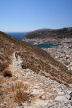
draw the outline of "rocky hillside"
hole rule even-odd
[[[37,39],[38,38],[42,39],[45,38],[43,39],[48,38],[71,38],[72,36],[72,27],[68,28],[56,29],[44,29],[38,30],[31,32],[27,33],[24,37],[24,38],[29,39]]]
[[[41,49],[34,46],[26,42],[21,41],[17,39],[11,37],[1,32],[0,33],[0,64],[3,65],[9,65],[11,61],[10,56],[14,53],[17,60],[18,56],[23,60],[21,61],[23,61],[21,65],[22,65],[22,68],[28,68],[36,72],[36,73],[45,74],[41,72],[44,71],[48,73],[49,73],[50,77],[51,77],[56,80],[60,82],[67,83],[71,83],[72,80],[71,75],[72,73],[70,71],[69,72],[65,66],[51,57],[50,54],[49,54]],[[2,66],[0,70],[3,70]]]
[[[69,105],[69,101],[68,101],[67,97],[64,97],[65,95],[68,96],[69,96],[67,92],[66,93],[67,87],[71,88],[72,87],[71,82],[72,84],[72,73],[70,70],[69,72],[66,66],[65,66],[61,63],[57,61],[53,58],[50,55],[50,54],[35,46],[23,41],[17,39],[9,36],[6,34],[2,32],[0,32],[0,108],[22,108],[24,105],[24,108],[29,108],[27,107],[31,106],[31,108],[41,108],[47,105],[49,105],[50,101],[55,107],[54,108],[58,107],[57,101],[61,101],[57,99],[59,99],[63,98],[64,101],[68,102],[67,105]],[[59,90],[63,90],[65,91],[62,93],[60,93],[61,97],[59,98],[57,95],[59,91]],[[62,94],[64,93],[64,96],[62,97]],[[65,105],[63,104],[65,103],[61,104],[61,105]],[[62,106],[60,107],[64,108]],[[70,99],[71,101],[71,96]],[[41,103],[43,104],[40,104]]]

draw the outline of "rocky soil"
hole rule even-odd
[[[68,39],[66,40],[62,40],[61,43],[62,44],[61,47],[55,48],[45,48],[44,50],[50,53],[52,57],[53,57],[57,60],[64,64],[68,69],[68,70],[72,70],[72,39]],[[67,41],[68,41],[68,42],[67,43]]]
[[[0,108],[71,108],[72,106],[72,71],[69,71],[67,67],[52,57],[50,56],[55,56],[51,54],[51,55],[45,51],[30,44],[29,43],[18,40],[7,35],[2,32],[0,32]],[[54,52],[51,53],[55,54]]]
[[[29,42],[35,45],[37,44],[46,43],[50,43],[54,44],[52,43],[59,44],[60,44],[59,47],[49,48],[43,48],[43,50],[44,50],[49,53],[50,53],[50,55],[58,61],[59,61],[65,65],[68,69],[68,70],[72,70],[72,38],[65,38],[61,39],[57,38],[59,39],[55,39],[51,38],[53,39],[49,38],[51,39],[47,38],[49,39],[25,39],[25,41]]]
[[[50,79],[50,78],[43,76],[42,76],[31,70],[27,68],[28,69],[22,69],[21,65],[22,61],[20,57],[17,58],[19,59],[16,59],[14,53],[12,56],[12,62],[9,66],[8,68],[12,73],[12,77],[6,77],[0,76],[0,82],[1,80],[0,85],[0,108],[71,108],[72,106],[72,88],[66,87],[66,86],[55,81]]]

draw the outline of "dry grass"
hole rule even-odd
[[[37,73],[41,72],[40,71],[40,70],[44,71],[48,73],[53,77],[56,77],[54,79],[59,82],[62,83],[63,82],[67,83],[71,83],[72,79],[71,75],[67,68],[62,64],[54,59],[49,55],[47,53],[46,56],[44,51],[42,55],[46,57],[47,55],[48,57],[48,59],[42,60],[45,58],[41,59],[40,60],[41,56],[39,59],[37,57],[33,58],[35,57],[31,57],[33,56],[29,54],[31,53],[27,54],[29,53],[18,52],[17,55],[21,56],[23,60],[23,63],[24,61],[22,68],[23,66],[23,70],[24,69],[28,68],[36,72]]]
[[[15,97],[15,102],[19,103],[20,102],[28,101],[29,99],[29,95],[31,94],[29,94],[23,90],[22,89],[18,89],[16,92]]]
[[[12,77],[12,72],[9,70],[5,69],[3,72],[3,76],[6,77]]]
[[[0,73],[5,70],[8,66],[8,64],[6,63],[1,63],[0,61]]]
[[[22,81],[16,81],[15,84],[12,84],[11,89],[14,93],[15,90],[23,89],[25,92],[28,88],[28,85],[23,83]]]
[[[30,100],[29,99],[30,94],[28,92],[27,94],[28,86],[28,85],[23,83],[22,81],[16,81],[16,82],[12,84],[12,85],[7,91],[12,94],[14,95],[14,101],[17,103],[22,102]]]
[[[3,54],[6,58],[5,59],[7,60],[7,64],[9,65],[11,61],[10,62],[10,57],[15,50],[15,52],[18,51],[16,55],[16,56],[20,56],[22,58],[23,62],[22,68],[28,68],[38,73],[39,73],[40,70],[44,71],[48,73],[52,76],[58,77],[56,78],[60,80],[60,82],[65,81],[67,83],[71,83],[72,81],[72,76],[66,67],[62,64],[51,57],[50,54],[49,54],[41,49],[34,46],[26,42],[18,40],[19,39],[12,38],[9,36],[1,32],[0,35],[1,33],[0,38],[0,49],[4,48],[3,49]],[[26,52],[22,52],[25,50],[26,50]],[[52,66],[53,68],[50,67]],[[2,55],[1,57],[3,57]],[[3,58],[2,59],[3,61]]]

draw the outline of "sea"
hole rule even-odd
[[[24,35],[28,32],[7,32],[7,34],[20,40],[23,40]]]
[[[40,48],[56,48],[60,46],[60,44],[50,43],[44,43],[40,44],[35,45]]]
[[[23,40],[24,36],[27,32],[7,32],[7,34],[20,40]],[[55,48],[59,46],[58,44],[50,43],[44,43],[40,44],[36,44],[37,47],[42,48]],[[30,44],[34,44],[31,42],[31,43],[29,42]]]

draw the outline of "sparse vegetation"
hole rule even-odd
[[[23,90],[21,89],[17,89],[19,90],[16,90],[15,98],[15,102],[19,103],[22,102],[30,100],[29,99],[29,95],[31,94],[29,94]]]
[[[3,72],[3,76],[6,77],[12,77],[12,72],[9,70],[5,69]]]
[[[0,107],[4,108],[1,106],[1,105],[5,105],[4,107],[8,108],[8,107],[13,108],[19,107],[17,105],[21,104],[19,103],[23,103],[25,104],[32,101],[32,102],[36,101],[37,103],[36,98],[37,100],[40,94],[39,89],[44,95],[44,91],[46,96],[47,96],[49,92],[47,89],[49,89],[50,90],[50,94],[52,93],[51,90],[51,87],[58,86],[59,83],[65,84],[67,86],[72,83],[72,75],[64,65],[57,61],[53,58],[46,52],[41,49],[34,46],[28,43],[18,40],[7,35],[1,32],[0,39],[0,74],[1,74],[0,78]],[[55,80],[58,82],[59,82],[56,86],[54,83],[49,79]],[[19,56],[22,60],[22,62],[20,65],[19,62],[17,61]],[[55,89],[57,92],[56,88],[52,89],[53,93],[53,97],[54,99],[54,95]],[[38,90],[36,95],[36,90]],[[22,65],[22,68],[17,68],[20,67],[21,67]],[[14,58],[13,57],[16,57],[16,59]],[[46,78],[49,77],[50,79]],[[11,72],[12,70],[13,72],[13,73]],[[59,88],[61,86],[60,84]],[[48,87],[49,85],[50,87],[50,88]],[[25,69],[27,70],[22,70]],[[15,64],[16,62],[16,66]],[[16,71],[15,69],[16,67]],[[14,55],[15,53],[15,56]],[[29,69],[26,69],[27,68]],[[43,76],[45,77],[42,77]],[[50,81],[52,82],[49,82]]]
[[[13,83],[9,90],[9,92],[13,92],[14,94],[14,98],[15,102],[19,103],[20,102],[28,101],[29,99],[29,95],[31,94],[27,93],[28,87],[28,85],[23,83],[22,81],[15,81],[17,82]]]
[[[15,82],[15,84],[12,84],[11,89],[14,93],[15,90],[22,89],[25,91],[28,89],[28,85],[23,83],[22,81],[19,81]]]
[[[6,66],[10,64],[11,63],[10,59],[10,55],[11,56],[13,52],[16,52],[15,57],[16,55],[16,59],[19,55],[21,59],[22,58],[23,63],[22,64],[22,68],[24,69],[28,68],[36,72],[37,73],[41,72],[40,71],[40,70],[48,72],[49,74],[53,76],[53,75],[57,77],[60,81],[60,82],[62,81],[66,81],[64,82],[70,83],[72,81],[72,77],[71,77],[72,75],[69,73],[72,73],[72,72],[68,71],[68,69],[61,63],[57,61],[53,58],[50,56],[51,55],[41,49],[34,46],[26,42],[19,40],[15,38],[13,38],[1,32],[0,35],[1,33],[0,40],[0,49],[3,48],[4,50],[4,52],[2,52],[5,57],[4,60],[7,60],[6,64],[7,62],[7,65]],[[11,77],[13,75],[9,73],[11,72],[4,72],[4,73],[5,75],[3,76],[6,76],[10,74]],[[4,64],[2,65],[3,69],[2,68],[0,68],[4,71],[4,70],[6,67],[4,69]],[[66,33],[66,29],[64,29],[65,31]],[[61,77],[63,76],[64,78]],[[8,74],[5,74],[6,73]]]

